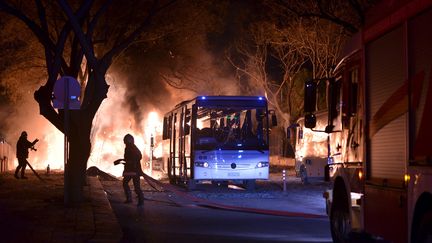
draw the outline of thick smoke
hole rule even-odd
[[[198,37],[194,40],[189,38],[188,41],[173,44],[172,49],[165,46],[157,46],[152,50],[147,50],[143,51],[137,50],[129,51],[128,56],[128,64],[120,64],[112,68],[113,85],[122,85],[125,89],[123,101],[125,105],[133,115],[136,122],[140,123],[145,117],[149,110],[156,110],[162,114],[168,111],[181,101],[193,98],[198,95],[244,95],[243,91],[236,78],[232,68],[227,68],[223,61],[216,59],[208,50],[205,45],[206,42]],[[262,93],[255,95],[264,95]]]
[[[163,59],[158,55],[147,58],[135,58],[133,63],[126,68],[113,65],[107,76],[107,81],[110,86],[107,99],[104,100],[94,119],[91,137],[92,145],[91,155],[88,162],[88,166],[97,166],[101,169],[118,176],[121,176],[122,166],[115,166],[111,163],[116,159],[122,158],[124,150],[123,136],[128,133],[132,134],[138,147],[143,153],[143,165],[150,159],[150,137],[154,137],[157,144],[162,130],[163,115],[183,100],[191,99],[198,95],[244,95],[233,74],[226,72],[226,68],[220,66],[220,61],[216,62],[211,54],[201,45],[192,45],[177,51],[173,51]],[[37,151],[30,153],[29,162],[37,169],[45,169],[49,163],[51,169],[63,169],[63,156],[64,136],[57,129],[38,113],[39,108],[33,97],[32,92],[29,92],[15,113],[5,116],[9,129],[4,131],[6,137],[13,148],[22,130],[28,131],[30,141],[38,137],[41,141],[36,145]],[[166,83],[167,78],[180,78],[184,81],[182,89],[174,88]],[[18,165],[14,156],[14,166]],[[173,59],[166,62],[167,58]],[[158,56],[161,60],[157,61]]]
[[[177,104],[185,100],[191,99],[198,95],[241,95],[236,80],[233,75],[224,73],[222,69],[214,64],[212,57],[203,47],[195,46],[188,54],[188,63],[182,65],[183,69],[177,68],[174,73],[172,67],[161,64],[160,60],[141,58],[135,58],[133,64],[126,67],[113,67],[107,79],[110,86],[108,97],[101,106],[93,123],[92,140],[92,151],[88,166],[95,165],[104,170],[119,176],[123,167],[112,165],[112,161],[122,157],[124,145],[122,139],[125,134],[129,133],[133,135],[136,143],[143,153],[143,165],[149,161],[150,155],[150,138],[154,137],[156,150],[159,146],[162,127],[163,115],[170,110]],[[174,88],[166,83],[166,78],[174,78],[175,73],[181,73],[185,83],[185,87],[181,89]],[[171,58],[180,58],[173,52]]]

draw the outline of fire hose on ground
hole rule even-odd
[[[179,190],[176,186],[162,183],[144,173],[142,175],[147,182],[151,185],[154,183],[168,191],[193,202],[198,206],[205,207],[220,209],[235,211],[247,212],[263,214],[272,215],[293,217],[314,218],[324,218],[327,216],[298,212],[283,211],[263,209],[242,207],[226,205],[209,201],[204,199],[199,198]],[[151,187],[155,188],[154,186]]]
[[[211,208],[228,210],[254,213],[270,215],[283,216],[291,217],[314,218],[326,218],[326,216],[324,215],[313,214],[309,213],[297,212],[284,211],[264,209],[252,208],[233,206],[212,202],[207,200],[196,197],[180,190],[176,186],[169,184],[163,183],[155,179],[148,175],[143,172],[141,176],[145,179],[150,186],[156,190],[157,190],[155,185],[165,189],[165,190],[175,194],[178,196],[191,201],[198,206]]]
[[[32,171],[35,175],[40,181],[45,182],[45,180],[39,176],[39,175],[34,169],[28,161],[26,161],[27,164]],[[37,150],[34,146],[31,146],[30,149],[34,151],[38,151]],[[39,141],[37,138],[35,141]]]
[[[196,206],[212,208],[225,210],[245,212],[262,214],[280,216],[292,217],[313,218],[325,218],[328,216],[322,215],[309,213],[274,210],[254,208],[233,206],[212,202],[192,195],[179,189],[177,186],[161,182],[148,175],[141,171],[140,176],[142,176],[146,181],[154,190],[162,192],[163,191],[167,191],[172,193],[179,197],[194,203]],[[113,162],[115,165],[120,164],[125,159],[119,159]]]

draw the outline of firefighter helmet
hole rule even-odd
[[[132,135],[128,134],[125,135],[123,140],[125,144],[132,144],[134,143],[134,139]]]

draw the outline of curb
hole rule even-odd
[[[120,225],[112,209],[106,194],[100,181],[98,177],[87,176],[87,182],[88,180],[90,198],[93,211],[95,233],[91,239],[88,242],[94,243],[99,242],[120,242],[123,236],[123,233]]]

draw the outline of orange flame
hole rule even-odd
[[[161,138],[162,128],[162,119],[157,110],[150,111],[142,121],[136,121],[133,114],[128,110],[124,108],[125,88],[117,84],[110,87],[108,94],[108,99],[104,100],[94,120],[91,137],[92,147],[90,156],[88,160],[87,167],[96,166],[100,169],[115,176],[121,176],[123,169],[122,165],[114,166],[113,161],[123,157],[124,153],[124,149],[123,136],[129,133],[134,136],[135,143],[143,154],[142,167],[148,161],[152,153],[154,157],[160,157],[162,154]],[[64,135],[40,116],[38,120],[37,130],[28,129],[29,133],[29,140],[31,141],[37,137],[40,141],[36,145],[37,151],[31,151],[28,159],[33,168],[39,170],[45,170],[49,164],[51,170],[64,170]],[[151,137],[153,137],[154,143],[153,149],[151,146]],[[15,157],[14,166],[18,164]]]
[[[317,132],[324,130],[325,126],[324,122],[318,119],[317,120],[317,125],[315,129],[319,131],[313,131],[303,126],[303,122],[299,122],[303,129],[303,139],[300,139],[296,147],[296,157],[320,157],[322,158],[327,157],[327,140],[328,134],[324,132]]]

